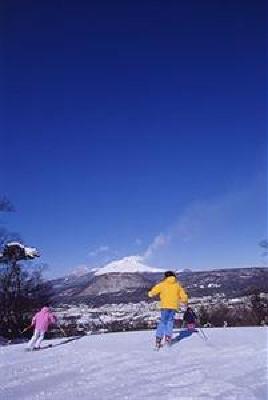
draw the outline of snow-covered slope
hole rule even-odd
[[[0,348],[0,398],[6,400],[152,400],[267,400],[267,328],[224,328],[204,330],[209,338],[206,342],[196,333],[176,343],[169,349],[164,348],[158,352],[153,351],[154,332],[119,333],[85,337],[63,344],[64,339],[51,342],[58,345],[38,352],[24,353],[24,345],[16,345]]]
[[[157,272],[163,272],[163,270],[161,269],[154,268],[150,267],[144,263],[143,257],[139,256],[128,256],[130,257],[125,257],[119,260],[115,260],[115,261],[109,263],[103,267],[100,268],[95,271],[95,275],[101,275],[109,273],[134,273]]]

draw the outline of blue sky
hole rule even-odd
[[[267,146],[265,132],[265,2],[225,1],[186,2],[136,2],[74,1],[35,3],[31,2],[7,1],[3,3],[2,45],[0,114],[1,120],[1,154],[0,163],[1,193],[8,196],[16,206],[16,212],[0,217],[6,227],[20,233],[27,244],[40,248],[43,262],[50,264],[50,275],[59,275],[81,264],[93,266],[128,255],[137,254],[145,255],[148,263],[160,266],[203,268],[258,264],[262,262],[258,242],[266,236],[266,194]]]

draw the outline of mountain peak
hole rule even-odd
[[[100,268],[96,270],[95,275],[101,275],[111,273],[134,273],[155,272],[163,272],[163,270],[158,268],[154,268],[149,266],[144,263],[144,258],[141,256],[134,255],[136,256],[128,256],[118,260],[113,261]]]

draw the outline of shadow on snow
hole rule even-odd
[[[63,345],[64,345],[70,342],[75,341],[76,341],[82,338],[82,336],[77,336],[75,337],[69,338],[61,341],[61,342],[54,344],[49,344],[45,346],[40,348],[40,350],[42,350]]]
[[[181,341],[186,338],[192,336],[193,333],[195,332],[199,333],[198,332],[197,330],[183,330],[178,333],[180,334],[176,336],[172,339],[171,344],[173,345],[180,342]]]

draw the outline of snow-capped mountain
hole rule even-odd
[[[52,281],[53,295],[54,301],[63,303],[78,302],[83,302],[93,304],[106,304],[122,302],[137,302],[147,299],[147,292],[151,286],[163,277],[163,270],[151,267],[145,264],[143,258],[139,256],[130,256],[122,259],[111,262],[99,268],[91,269],[83,266],[77,269],[67,276]]]
[[[163,270],[158,268],[154,268],[149,266],[144,263],[144,261],[143,257],[139,256],[130,256],[117,260],[113,261],[100,268],[96,270],[95,271],[95,276],[97,276],[110,273],[147,273],[157,272],[159,273],[163,272]]]

